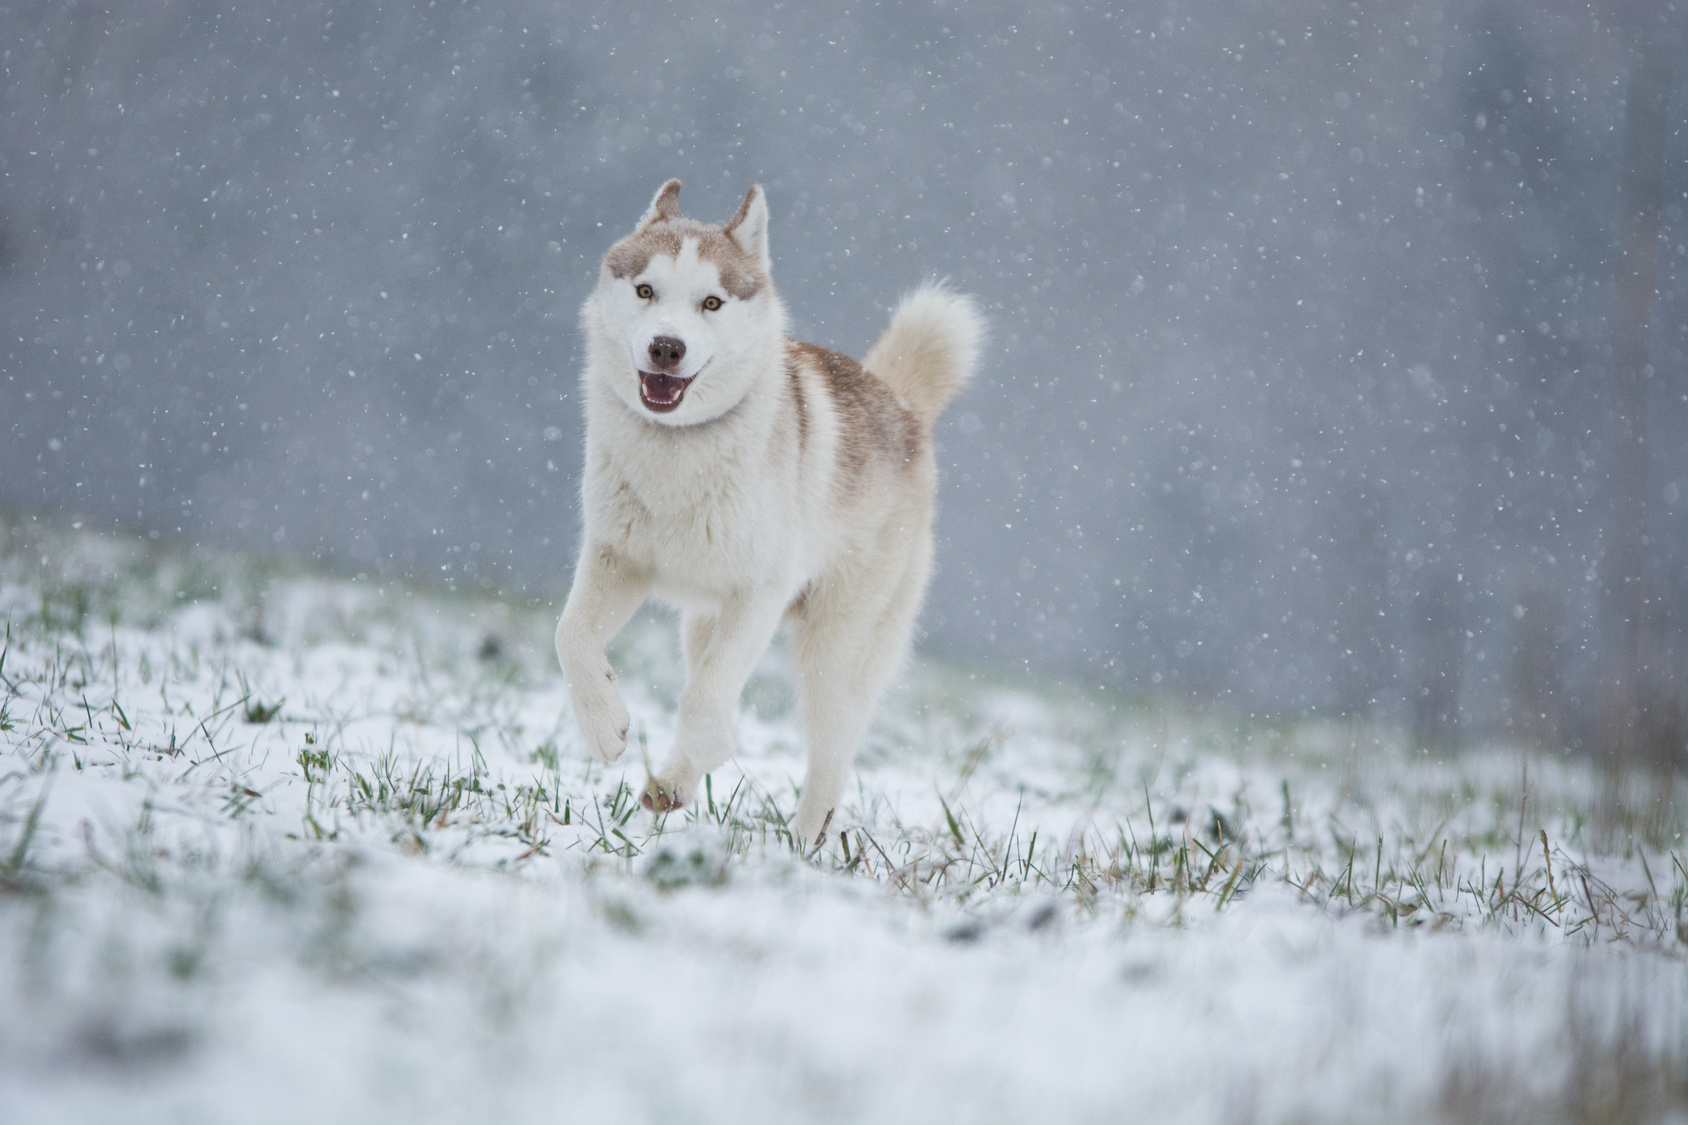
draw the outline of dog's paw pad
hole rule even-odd
[[[659,814],[668,812],[682,807],[685,803],[680,794],[653,777],[648,781],[640,797],[640,803],[645,809]]]

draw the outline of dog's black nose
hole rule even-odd
[[[653,339],[648,349],[650,359],[654,373],[671,373],[677,369],[686,352],[686,344],[678,338],[667,336],[658,336]]]

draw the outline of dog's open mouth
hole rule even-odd
[[[641,372],[640,377],[640,393],[643,404],[653,412],[666,413],[677,408],[694,377],[682,377],[675,375]]]

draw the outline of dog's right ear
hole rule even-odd
[[[769,213],[764,192],[760,184],[754,184],[750,189],[737,212],[723,227],[723,232],[748,254],[757,260],[764,273],[771,272],[771,262],[768,246]]]
[[[666,182],[653,198],[649,208],[638,224],[635,232],[642,231],[655,223],[666,221],[679,217],[678,200],[682,182],[676,178]]]

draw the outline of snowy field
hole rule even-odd
[[[846,842],[806,855],[784,830],[803,762],[783,650],[771,652],[745,696],[739,759],[713,776],[701,808],[657,822],[631,799],[671,738],[679,663],[670,619],[641,617],[614,653],[636,726],[629,755],[608,770],[584,759],[549,643],[556,610],[106,537],[14,518],[0,533],[0,1122],[1264,1122],[1688,1120],[1688,876],[1673,778],[1613,779],[1582,760],[1497,746],[1448,755],[1421,752],[1396,733],[1337,722],[1264,723],[920,659],[903,678],[872,731],[842,823]]]

